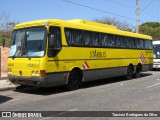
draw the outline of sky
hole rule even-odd
[[[43,19],[60,19],[64,20],[77,19],[94,20],[98,18],[108,17],[115,18],[128,23],[134,27],[136,24],[136,0],[0,0],[0,16],[3,11],[10,15],[9,16],[11,21],[15,21],[20,23],[28,21]],[[160,0],[140,0],[140,24],[144,23],[145,22],[160,22]]]

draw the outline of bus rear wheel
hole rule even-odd
[[[127,69],[126,79],[129,80],[131,80],[133,76],[133,71],[134,71],[132,66],[130,64]]]
[[[134,76],[135,78],[139,78],[141,75],[142,69],[140,65],[137,65],[136,70]]]
[[[67,89],[70,90],[77,90],[79,87],[81,83],[81,81],[79,73],[76,71],[72,71],[69,73],[68,80]]]

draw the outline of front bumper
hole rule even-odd
[[[45,87],[49,87],[61,85],[65,85],[66,84],[66,80],[63,76],[62,74],[49,74],[44,77],[39,77],[37,76],[33,77],[35,76],[28,77],[18,76],[14,76],[10,74],[8,74],[9,81],[14,84],[21,85],[34,86]]]

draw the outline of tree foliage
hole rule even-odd
[[[0,47],[2,44],[2,36],[4,36],[5,42],[5,46],[9,47],[10,45],[11,39],[13,28],[16,23],[17,22],[12,22],[10,19],[10,14],[5,12],[6,11],[2,11],[0,14]]]
[[[141,24],[139,27],[139,33],[140,33],[152,36],[154,40],[156,40],[160,39],[160,23],[158,22],[148,22]]]
[[[121,21],[116,18],[102,17],[104,18],[98,18],[93,21],[95,21],[101,23],[112,25],[116,26],[118,29],[128,31],[132,31],[131,25],[129,24],[125,21]]]

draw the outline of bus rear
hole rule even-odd
[[[153,41],[153,45],[154,55],[153,65],[153,69],[159,69],[160,67],[160,40],[156,40],[158,41]]]

